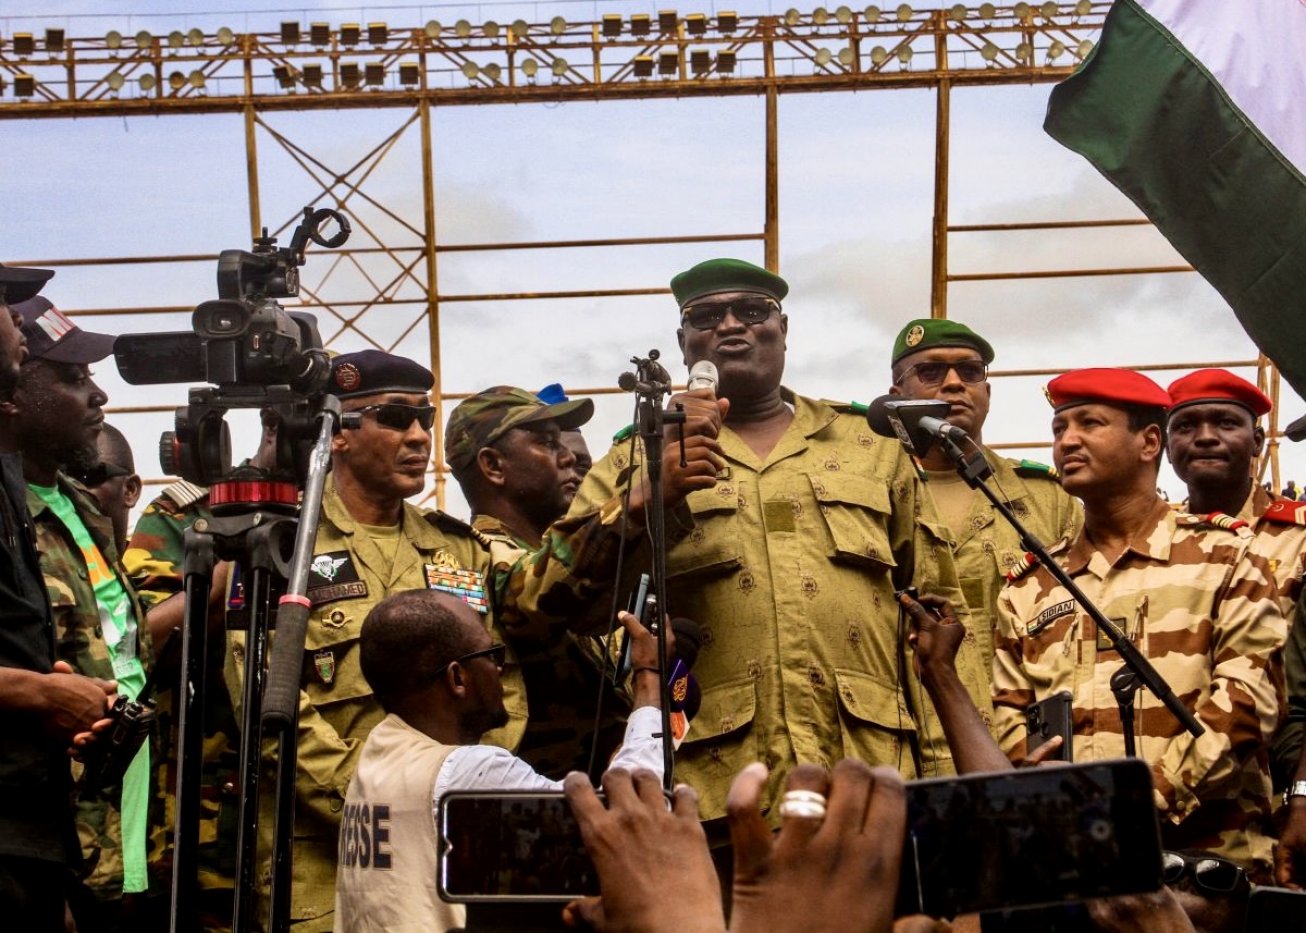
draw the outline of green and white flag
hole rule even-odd
[[[1224,297],[1254,341],[1301,394],[1306,394],[1306,0],[1117,0],[1107,17],[1100,42],[1078,71],[1052,91],[1044,129],[1055,139],[1084,156],[1139,206],[1169,241]]]

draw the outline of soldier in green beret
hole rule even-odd
[[[980,447],[994,472],[993,489],[1006,498],[1014,513],[1043,544],[1050,545],[1073,536],[1082,522],[1081,505],[1064,491],[1053,468],[1027,460],[1011,460],[982,445],[982,431],[990,409],[991,387],[986,374],[995,354],[988,341],[961,322],[943,319],[920,319],[909,322],[899,333],[893,345],[891,394],[905,398],[948,401],[951,407],[946,421],[966,432]],[[1025,567],[1024,550],[1017,534],[983,494],[967,485],[946,453],[936,445],[919,463],[940,522],[921,522],[917,531],[918,548],[951,547],[970,617],[966,639],[979,646],[979,669],[968,669],[959,656],[959,674],[968,686],[981,685],[986,692],[991,685],[997,598],[1008,575]],[[980,712],[988,718],[987,703]]]

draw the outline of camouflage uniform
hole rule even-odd
[[[36,531],[40,563],[51,604],[54,622],[56,658],[68,662],[78,673],[106,680],[116,680],[109,649],[104,637],[99,607],[87,570],[86,560],[60,518],[29,487],[26,498]],[[120,810],[112,800],[97,796],[93,799],[77,799],[75,814],[86,872],[85,884],[103,899],[116,900],[122,896],[123,874]],[[127,593],[138,621],[137,655],[148,674],[152,666],[152,644],[138,597],[123,571],[114,540],[111,522],[101,514],[94,500],[81,485],[60,472],[56,485],[72,502],[93,541]],[[80,780],[81,764],[72,764],[74,782]]]
[[[989,693],[991,686],[997,599],[1007,575],[1025,566],[1024,549],[1015,530],[981,492],[975,490],[969,515],[962,531],[948,535],[960,583],[971,618],[966,640],[977,643],[979,664],[957,669],[967,688],[976,683],[975,692]],[[1002,457],[987,447],[982,449],[995,474],[988,482],[1009,505],[1016,516],[1042,544],[1047,545],[1073,536],[1082,524],[1082,506],[1061,488],[1058,476],[1051,467],[1026,460],[1018,461]],[[935,545],[931,528],[922,524],[918,536],[918,547]]]
[[[831,766],[845,756],[898,767],[908,777],[917,774],[911,746],[919,743],[924,774],[951,773],[951,758],[937,718],[912,671],[905,622],[900,617],[893,590],[910,583],[945,596],[964,611],[948,539],[901,444],[874,436],[862,417],[836,410],[830,403],[799,397],[785,389],[782,397],[794,407],[794,420],[763,463],[727,424],[719,438],[726,462],[713,488],[691,492],[685,502],[686,525],[668,529],[668,611],[695,619],[702,627],[702,646],[694,671],[702,692],[701,708],[677,754],[677,777],[696,787],[704,819],[723,817],[728,787],[742,766],[761,759],[772,771],[763,806],[775,803],[791,765],[803,761]],[[631,473],[627,443],[620,442],[586,477],[571,510],[575,515],[613,496]],[[933,537],[917,545],[917,522],[924,523]],[[632,578],[643,568],[627,559]],[[977,651],[973,643],[962,645],[963,663],[965,654]]]
[[[224,640],[212,637],[204,719],[205,732],[201,770],[199,844],[196,854],[198,883],[201,892],[200,921],[204,930],[229,930],[233,896],[239,808],[239,728],[224,681],[220,676]],[[178,480],[145,507],[122,560],[125,568],[147,610],[183,591],[184,533],[196,519],[210,517],[206,488]],[[165,890],[171,890],[177,751],[173,703],[175,690],[160,689],[157,708],[161,749],[157,761],[157,787],[151,810],[151,825],[155,827],[150,850],[151,877]]]
[[[1166,848],[1211,850],[1263,873],[1271,858],[1268,741],[1278,722],[1282,697],[1281,650],[1285,629],[1274,579],[1265,560],[1253,552],[1251,531],[1225,529],[1193,516],[1175,514],[1158,498],[1153,529],[1140,537],[1110,566],[1083,534],[1050,550],[1107,617],[1116,620],[1207,730],[1195,740],[1146,690],[1137,695],[1136,729],[1139,755],[1151,764]],[[1025,755],[1025,706],[1066,688],[1074,694],[1074,760],[1086,761],[1120,757],[1123,751],[1120,716],[1108,681],[1121,666],[1119,656],[1062,587],[1042,568],[1028,571],[1004,590],[999,599],[999,633],[994,672],[994,702],[999,744],[1011,758]]]

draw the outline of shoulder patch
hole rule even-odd
[[[1059,473],[1053,466],[1026,459],[1022,459],[1012,464],[1017,475],[1024,477],[1042,477],[1057,480],[1061,479]]]
[[[1247,522],[1222,512],[1216,511],[1199,517],[1202,523],[1210,526],[1227,530],[1236,531],[1249,527]]]
[[[1034,554],[1030,552],[1025,552],[1017,558],[1015,562],[1005,575],[1005,579],[1009,583],[1015,582],[1030,573],[1039,563]]]
[[[1263,519],[1282,524],[1306,525],[1306,503],[1285,499],[1280,499],[1271,503],[1263,515]]]
[[[201,486],[183,480],[179,480],[164,488],[161,494],[168,497],[180,508],[185,508],[208,496],[209,491],[207,487]]]
[[[613,435],[612,441],[614,444],[629,440],[631,436],[635,433],[636,425],[632,423],[623,427]]]
[[[428,523],[440,530],[464,537],[476,538],[476,534],[468,523],[437,509],[426,511],[423,517]]]
[[[367,583],[360,579],[348,550],[342,550],[314,555],[310,564],[306,593],[315,608],[338,600],[362,598],[368,595]]]

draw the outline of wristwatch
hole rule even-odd
[[[1296,780],[1287,787],[1283,794],[1283,802],[1286,807],[1293,798],[1302,797],[1306,797],[1306,780]]]

